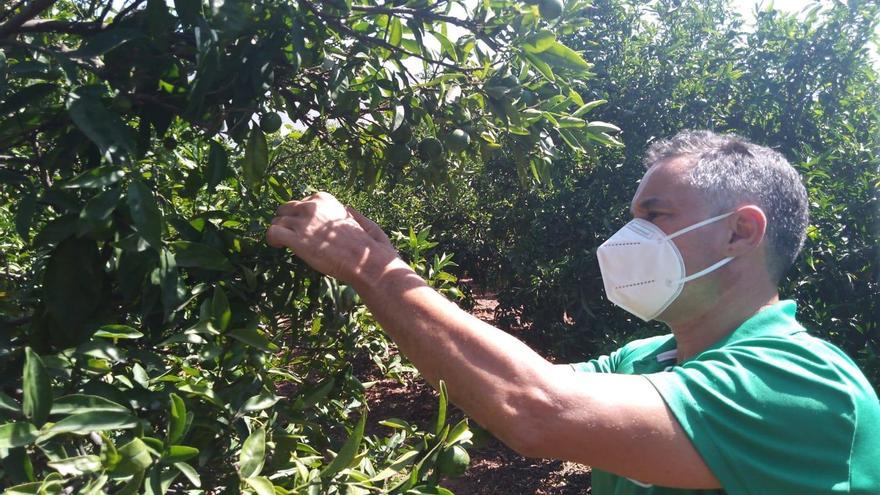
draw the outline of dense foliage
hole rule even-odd
[[[754,25],[745,25],[727,2],[719,0],[650,3],[597,0],[589,16],[593,28],[568,39],[594,63],[595,79],[581,90],[588,100],[608,100],[590,115],[620,125],[625,149],[602,149],[587,157],[570,157],[555,162],[556,180],[542,187],[522,188],[506,157],[490,162],[473,187],[472,210],[480,213],[451,229],[454,237],[473,238],[473,246],[455,254],[460,264],[489,287],[500,290],[501,314],[528,325],[530,342],[565,360],[579,360],[614,348],[637,336],[664,331],[660,326],[645,326],[605,300],[595,252],[596,247],[629,219],[629,203],[644,169],[640,159],[649,142],[691,127],[736,133],[781,151],[801,173],[809,192],[811,221],[804,251],[782,285],[782,296],[798,300],[801,320],[812,332],[839,345],[859,363],[876,387],[880,387],[880,128],[880,79],[877,60],[870,57],[880,14],[876,3],[855,1],[824,8],[808,5],[800,17],[770,10],[758,12]]]
[[[440,291],[463,302],[454,272],[464,271],[500,296],[499,315],[526,328],[529,342],[560,360],[584,359],[661,328],[641,325],[605,300],[594,249],[628,219],[627,207],[642,172],[641,155],[651,141],[689,127],[733,131],[782,151],[801,171],[810,193],[812,219],[805,251],[785,281],[782,295],[798,299],[805,325],[843,347],[880,387],[880,110],[880,79],[867,51],[880,14],[872,2],[854,0],[795,16],[765,11],[746,26],[725,0],[557,2],[365,1],[36,0],[0,6],[0,487],[16,493],[213,491],[271,493],[446,493],[437,483],[461,470],[470,433],[465,422],[447,426],[443,393],[435,424],[419,426],[384,417],[379,428],[367,428],[363,370],[372,363],[386,377],[411,373],[351,289],[307,269],[288,253],[266,248],[262,234],[278,203],[318,189],[329,190],[390,230],[403,255]],[[282,138],[282,125],[296,130]]]
[[[584,25],[585,3],[486,1],[466,10],[464,1],[340,1],[38,0],[0,6],[0,220],[4,275],[0,287],[0,487],[15,493],[161,493],[185,490],[270,493],[447,493],[436,485],[444,475],[459,473],[467,460],[461,447],[469,438],[467,422],[447,426],[443,394],[437,420],[430,428],[388,420],[385,436],[365,435],[364,386],[353,365],[374,360],[390,376],[406,371],[352,290],[307,269],[289,253],[267,248],[262,235],[278,204],[307,192],[287,147],[278,147],[278,131],[286,120],[303,129],[297,142],[341,149],[346,158],[333,163],[355,191],[412,176],[431,184],[458,170],[464,156],[488,155],[510,134],[534,136],[519,162],[520,175],[544,175],[559,146],[579,150],[593,143],[615,144],[613,125],[585,120],[587,104],[571,87],[589,77],[589,64],[555,37],[576,32]],[[401,248],[419,272],[450,297],[460,297],[447,255],[432,256],[428,229],[400,235]]]

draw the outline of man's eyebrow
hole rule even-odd
[[[631,206],[630,211],[633,215],[637,209],[648,210],[664,206],[666,202],[662,199],[657,197],[651,197],[646,199],[642,200],[637,204],[633,203]]]

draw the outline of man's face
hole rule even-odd
[[[643,178],[631,204],[631,212],[634,217],[650,221],[666,233],[670,234],[720,213],[704,198],[686,182],[685,178],[693,162],[684,156],[663,160],[648,170]],[[673,240],[683,257],[687,275],[700,271],[725,257],[724,249],[730,238],[730,231],[726,222],[719,221],[681,235]],[[716,297],[720,290],[716,278],[710,275],[686,283],[680,295],[657,319],[669,323],[685,318],[704,307]]]

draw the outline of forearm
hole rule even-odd
[[[374,274],[355,284],[356,289],[378,322],[429,382],[436,386],[441,379],[445,381],[451,400],[471,417],[514,448],[524,443],[536,433],[537,423],[534,413],[547,407],[548,398],[543,386],[554,371],[553,365],[515,338],[463,311],[429,286],[399,258],[383,268],[380,273]]]

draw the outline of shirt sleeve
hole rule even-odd
[[[620,361],[621,353],[624,352],[625,346],[624,348],[618,349],[607,355],[603,355],[585,362],[571,363],[570,366],[577,372],[604,373],[617,373],[617,366]]]
[[[855,431],[855,415],[853,399],[827,362],[798,348],[797,343],[767,341],[758,346],[740,345],[705,352],[696,360],[687,362],[667,372],[644,375],[656,388],[708,466],[729,494],[811,494],[850,493],[850,457]]]

